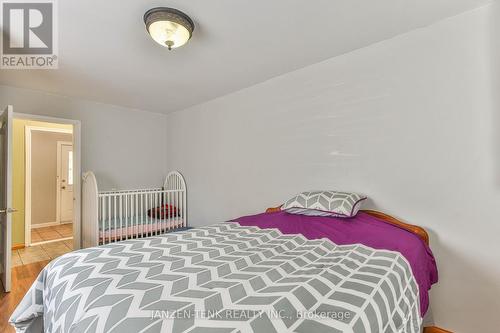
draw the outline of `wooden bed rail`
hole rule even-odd
[[[415,234],[425,242],[425,244],[429,245],[429,236],[426,230],[419,226],[406,223],[392,216],[379,211],[373,210],[361,210],[365,213],[375,217],[384,221],[390,224],[397,226],[414,234]]]
[[[429,245],[429,236],[426,230],[422,227],[406,223],[392,216],[379,211],[373,210],[361,210],[365,213],[375,217],[382,220],[387,223],[394,225],[400,228],[408,231],[416,235],[423,240],[425,244]],[[277,206],[279,207],[274,207],[266,209],[266,213],[270,213],[277,212],[281,210],[281,206]]]

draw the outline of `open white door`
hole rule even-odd
[[[11,258],[12,236],[12,214],[15,210],[12,207],[12,130],[13,106],[8,106],[0,117],[0,159],[0,225],[0,259],[1,281],[5,292],[9,292],[11,288]]]
[[[58,141],[58,151],[57,156],[58,164],[57,171],[58,201],[58,216],[57,220],[61,223],[73,223],[73,187],[74,183],[73,176],[73,146],[72,142],[66,142]]]

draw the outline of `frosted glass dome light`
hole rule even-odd
[[[147,11],[144,16],[144,21],[148,32],[157,43],[169,49],[177,48],[187,43],[191,37],[194,29],[194,23],[187,15],[180,11],[172,8],[162,7],[157,7]]]

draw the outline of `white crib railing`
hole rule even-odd
[[[111,191],[98,192],[96,179],[93,173],[89,172],[83,176],[83,208],[82,212],[84,247],[93,246],[129,239],[156,235],[187,227],[186,190],[185,182],[181,174],[175,171],[168,174],[163,188]]]

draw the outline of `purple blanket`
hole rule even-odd
[[[266,213],[238,218],[233,220],[243,226],[257,226],[261,228],[275,228],[286,234],[302,234],[308,239],[327,238],[339,245],[353,244],[358,243],[377,249],[385,249],[399,252],[408,260],[418,285],[420,294],[420,307],[422,318],[426,312],[429,304],[429,297],[428,292],[433,284],[437,282],[438,276],[435,260],[431,250],[419,237],[405,230],[362,212],[358,213],[356,217],[348,219],[341,218],[295,215],[281,211],[273,213]]]

